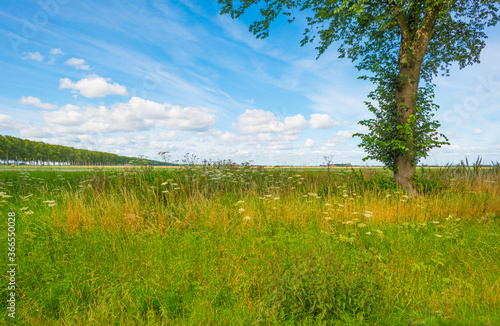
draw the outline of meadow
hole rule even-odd
[[[418,168],[419,196],[411,199],[395,186],[390,173],[382,169],[268,169],[221,164],[216,166],[190,166],[174,169],[135,168],[82,171],[0,171],[0,200],[2,216],[16,212],[17,301],[16,320],[18,324],[35,325],[445,325],[500,325],[500,165],[487,168],[471,167]],[[4,217],[0,239],[3,244],[2,262],[7,265],[7,223]],[[7,301],[9,276],[1,272],[0,295],[2,302]],[[5,310],[0,320],[12,323]]]

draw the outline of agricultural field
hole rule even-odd
[[[500,325],[500,166],[485,168],[452,167],[418,170],[419,197],[409,198],[395,186],[391,174],[383,169],[270,169],[222,165],[217,167],[95,169],[79,171],[0,170],[0,201],[3,219],[1,238],[3,267],[8,265],[8,216],[15,214],[16,282],[16,320],[18,324],[41,325]],[[1,276],[0,297],[4,303],[9,299],[9,275],[4,272]],[[5,313],[3,323],[10,321]]]

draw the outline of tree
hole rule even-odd
[[[387,0],[383,1],[369,0],[267,0],[259,8],[261,19],[250,24],[250,30],[258,39],[269,36],[270,25],[281,13],[291,22],[295,19],[294,10],[306,12],[307,27],[304,32],[301,45],[317,41],[318,58],[333,42],[338,42],[340,57],[346,57],[357,62],[356,69],[368,71],[371,75],[359,77],[371,81],[377,85],[376,90],[369,94],[369,98],[378,102],[376,106],[367,101],[368,109],[375,114],[375,118],[359,122],[371,130],[366,134],[357,134],[368,155],[365,159],[377,159],[394,171],[395,181],[406,189],[412,195],[416,194],[415,181],[416,165],[421,158],[426,157],[429,150],[447,143],[447,138],[437,132],[440,123],[432,120],[433,112],[438,106],[432,103],[434,85],[430,81],[441,72],[448,76],[450,65],[455,62],[460,68],[479,62],[479,56],[486,43],[485,27],[494,26],[498,21],[499,0]],[[249,7],[259,4],[260,0],[218,0],[223,6],[220,14],[230,14],[232,18],[239,18]]]

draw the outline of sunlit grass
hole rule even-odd
[[[500,200],[499,191],[500,171],[497,167],[485,169],[448,168],[419,170],[420,197],[410,198],[394,186],[388,173],[382,170],[306,170],[243,168],[222,165],[217,168],[199,167],[172,170],[152,169],[101,170],[81,172],[42,171],[4,172],[0,175],[0,192],[3,214],[14,210],[18,218],[19,296],[18,317],[30,325],[185,324],[276,324],[368,324],[393,325],[430,324],[500,324],[500,248]],[[2,287],[1,297],[7,297],[6,287]]]

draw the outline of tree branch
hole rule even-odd
[[[402,11],[402,9],[400,5],[394,5],[393,3],[392,7],[393,6],[392,10],[395,16],[402,33],[404,39],[409,39],[410,33],[406,20],[406,19]]]

